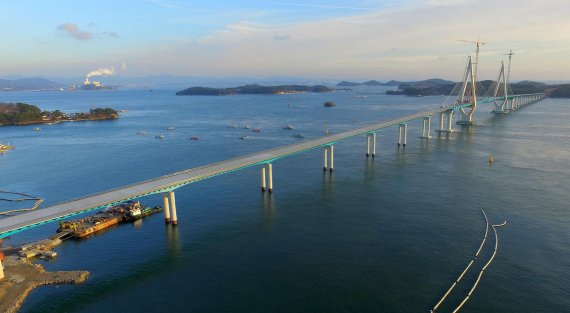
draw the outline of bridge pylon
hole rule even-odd
[[[493,97],[494,107],[493,113],[499,114],[503,114],[508,113],[508,111],[512,109],[511,100],[509,100],[509,95],[511,94],[507,76],[506,77],[504,67],[504,63],[502,60],[498,76],[492,97]]]
[[[464,73],[461,87],[459,95],[457,100],[458,110],[460,111],[461,117],[457,124],[460,125],[474,125],[476,124],[473,117],[477,106],[477,91],[476,72],[474,69],[472,61],[469,55],[467,62],[466,68]]]

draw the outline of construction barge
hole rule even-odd
[[[155,213],[161,212],[163,208],[159,206],[155,207],[149,207],[141,205],[139,201],[130,201],[118,205],[107,208],[98,212],[93,216],[78,220],[60,222],[60,226],[57,231],[58,233],[65,232],[69,234],[66,237],[82,238],[109,227],[116,224],[130,222],[137,220]]]

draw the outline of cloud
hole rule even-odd
[[[119,36],[120,35],[116,32],[110,32],[106,31],[102,33],[103,35],[113,38],[118,38]]]
[[[291,3],[275,2],[272,4],[283,5],[293,6],[306,7],[311,7],[325,9],[331,9],[350,10],[354,10],[369,11],[370,9],[368,8],[352,6],[344,6],[334,5],[320,4],[298,3]]]
[[[174,9],[179,9],[180,7],[165,1],[159,0],[147,0],[147,2],[160,6],[165,8]]]
[[[282,41],[289,40],[290,38],[290,36],[288,35],[274,35],[273,38],[273,40],[278,41]]]
[[[255,23],[248,21],[242,21],[240,22],[228,25],[221,31],[223,32],[240,33],[245,34],[261,32],[266,30],[266,28],[259,25]]]
[[[481,48],[479,74],[480,79],[494,78],[505,53],[512,49],[518,54],[513,57],[512,79],[554,79],[567,77],[570,67],[569,49],[570,33],[561,30],[570,29],[570,6],[565,5],[567,0],[533,1],[519,6],[515,0],[479,3],[474,11],[468,1],[433,0],[429,1],[410,1],[403,5],[347,14],[329,19],[324,17],[302,22],[289,21],[285,19],[242,15],[225,19],[227,26],[212,25],[207,35],[173,33],[176,37],[162,38],[159,45],[155,40],[140,48],[128,50],[129,72],[135,75],[166,73],[177,75],[236,76],[268,76],[283,75],[315,77],[369,77],[373,79],[418,79],[436,77],[459,79],[463,72],[467,55],[474,55],[475,45],[458,42],[458,39],[476,40],[478,36],[487,44]],[[370,0],[355,1],[360,6],[373,2]],[[289,16],[289,8],[278,14]],[[117,55],[106,55],[106,61]]]
[[[57,29],[66,32],[74,38],[78,40],[86,41],[90,40],[94,37],[92,32],[85,31],[81,31],[77,25],[73,23],[65,23],[58,26]]]

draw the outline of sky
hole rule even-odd
[[[467,56],[475,54],[475,44],[457,40],[483,41],[479,58],[479,79],[496,79],[501,61],[510,50],[514,51],[511,80],[570,80],[570,3],[566,0],[495,0],[491,1],[451,0],[354,0],[232,1],[124,0],[73,1],[53,0],[0,0],[0,75],[80,77],[90,73],[134,77],[152,75],[165,75],[212,77],[293,77],[343,79],[411,80],[437,77],[459,81],[463,73]]]

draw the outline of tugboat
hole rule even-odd
[[[155,213],[162,212],[163,208],[159,206],[155,207],[147,207],[140,204],[140,202],[136,201],[130,205],[127,212],[123,217],[122,221],[127,222],[134,221]]]

